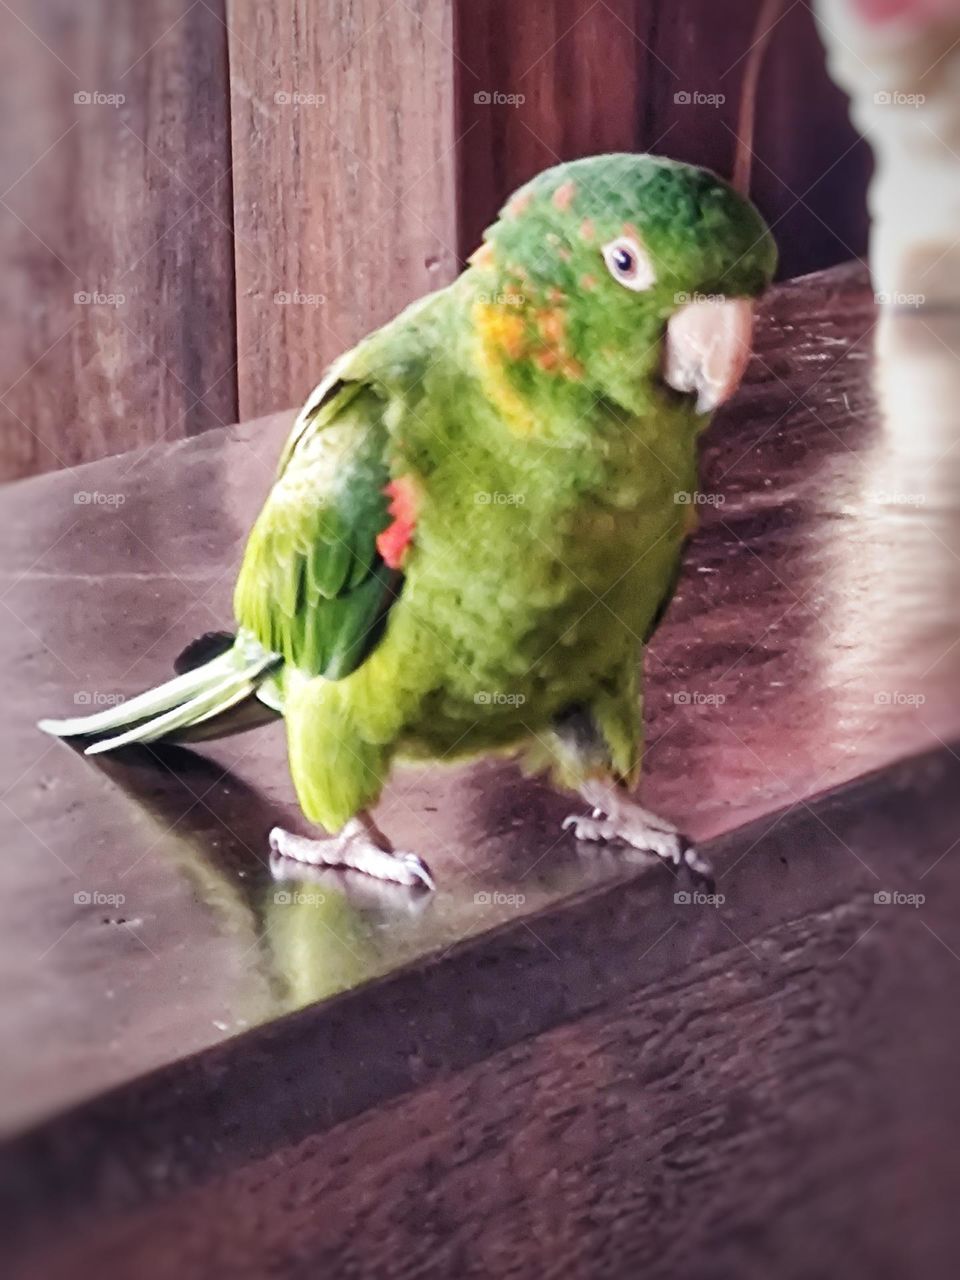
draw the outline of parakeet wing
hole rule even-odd
[[[384,399],[369,383],[340,379],[335,370],[310,398],[296,422],[281,459],[279,475],[250,536],[233,599],[237,620],[263,645],[308,673],[338,680],[356,669],[376,642],[384,619],[403,577],[387,565],[376,549],[377,535],[390,523],[386,486],[390,478],[386,460],[387,432],[383,422]]]

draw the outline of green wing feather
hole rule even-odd
[[[403,575],[387,566],[376,549],[377,535],[391,522],[385,488],[391,478],[386,460],[388,436],[383,419],[385,401],[369,384],[339,380],[336,366],[299,415],[281,461],[279,475],[251,534],[239,576],[234,601],[236,618],[265,647],[306,673],[339,680],[357,668],[378,639],[386,614],[400,587]]]

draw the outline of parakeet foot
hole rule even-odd
[[[611,786],[591,782],[583,790],[584,799],[595,806],[592,816],[570,815],[563,822],[563,830],[572,828],[578,840],[597,842],[620,842],[641,853],[667,861],[678,869],[686,869],[697,878],[709,882],[713,879],[710,865],[672,824],[647,810]]]
[[[387,842],[372,824],[353,818],[338,835],[319,839],[310,839],[275,827],[270,833],[271,869],[279,879],[290,873],[289,862],[318,867],[322,866],[351,868],[377,879],[412,887],[435,888],[435,881],[425,862],[415,854],[392,851]]]

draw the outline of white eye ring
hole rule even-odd
[[[656,281],[656,275],[651,261],[646,251],[634,237],[626,235],[617,238],[604,246],[602,251],[607,268],[613,278],[625,287],[634,291],[641,292],[650,288]]]

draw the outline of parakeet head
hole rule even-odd
[[[512,197],[472,258],[469,272],[475,323],[487,361],[495,362],[516,391],[577,386],[640,413],[660,396],[688,398],[699,414],[707,413],[730,396],[739,384],[750,350],[753,301],[771,281],[778,257],[772,236],[754,206],[727,183],[707,170],[648,155],[610,154],[574,161],[542,172]]]

